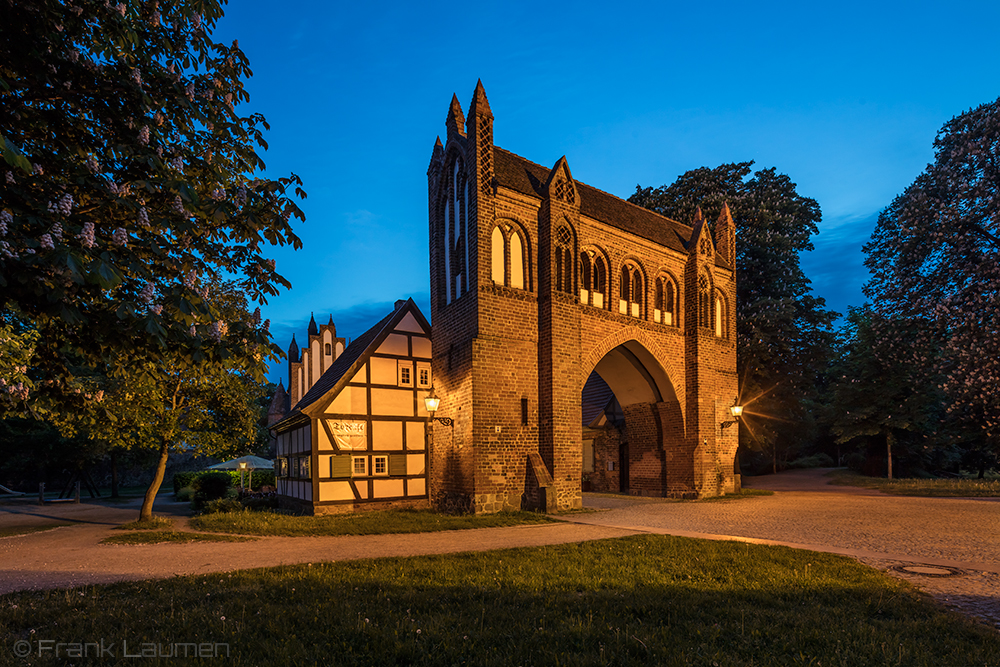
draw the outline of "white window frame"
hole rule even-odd
[[[352,456],[352,476],[357,477],[368,476],[368,463],[367,456]],[[358,470],[359,464],[360,463],[361,471]]]
[[[373,476],[388,476],[388,455],[377,455],[373,456],[372,473]],[[379,467],[383,468],[381,472],[379,472]]]
[[[430,364],[417,362],[417,387],[423,389],[429,389],[432,385],[432,377]],[[426,381],[424,381],[424,373],[426,373]]]
[[[413,363],[410,361],[399,360],[397,363],[397,374],[398,386],[403,387],[408,387],[412,388],[414,383],[413,376]]]

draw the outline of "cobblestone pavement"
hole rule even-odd
[[[775,495],[746,498],[735,501],[686,502],[587,494],[584,506],[604,511],[571,517],[574,521],[660,533],[719,539],[744,539],[848,555],[910,582],[944,604],[978,617],[1000,630],[1000,499],[926,498],[885,495],[873,490],[828,485],[824,470],[806,470],[744,480],[747,487],[775,490]],[[939,577],[904,573],[891,569],[897,565],[923,564],[950,567],[960,571],[956,576]]]

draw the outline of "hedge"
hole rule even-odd
[[[231,486],[238,487],[240,482],[240,470],[204,470],[203,471],[187,472],[179,472],[174,474],[173,479],[174,494],[177,495],[181,488],[192,486],[194,479],[203,474],[210,472],[222,472],[228,474],[231,479]],[[252,477],[253,488],[258,489],[263,485],[276,486],[275,477],[273,470],[253,470]],[[250,481],[249,476],[249,471],[244,473],[244,482]]]

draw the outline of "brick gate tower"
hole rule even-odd
[[[689,227],[574,180],[565,156],[548,169],[493,144],[493,114],[480,81],[465,117],[457,96],[453,98],[446,118],[447,138],[435,142],[428,171],[431,296],[434,389],[441,399],[438,415],[454,420],[450,427],[435,423],[430,467],[432,499],[440,506],[491,512],[507,508],[567,509],[581,506],[581,476],[585,466],[580,398],[588,379],[597,376],[612,391],[623,415],[628,446],[619,463],[632,494],[684,497],[716,495],[733,491],[737,430],[721,428],[737,395],[735,332],[735,227],[726,208],[711,231],[699,212]]]

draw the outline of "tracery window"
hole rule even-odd
[[[605,308],[608,302],[607,293],[607,271],[605,262],[600,251],[591,249],[583,251],[580,255],[580,283],[579,287],[580,303],[587,305],[591,305],[598,308]]]
[[[525,290],[525,273],[526,275],[524,244],[519,232],[511,225],[503,223],[495,227],[491,235],[491,276],[494,283]]]
[[[468,271],[469,259],[468,236],[468,220],[469,184],[460,159],[456,159],[447,178],[444,213],[445,229],[446,302],[450,303],[468,290]]]
[[[622,266],[620,278],[619,312],[634,317],[642,317],[642,305],[645,301],[644,283],[642,274],[638,267],[629,262]]]
[[[574,271],[575,263],[573,259],[575,254],[572,248],[573,242],[572,232],[564,226],[560,226],[555,232],[554,255],[555,262],[554,283],[554,290],[570,294],[574,294]]]
[[[713,301],[711,297],[711,287],[709,279],[705,274],[701,274],[698,279],[698,326],[705,328],[713,328]]]
[[[676,307],[677,292],[676,287],[672,279],[662,275],[656,282],[654,308],[654,322],[664,324],[670,326],[677,326]]]

